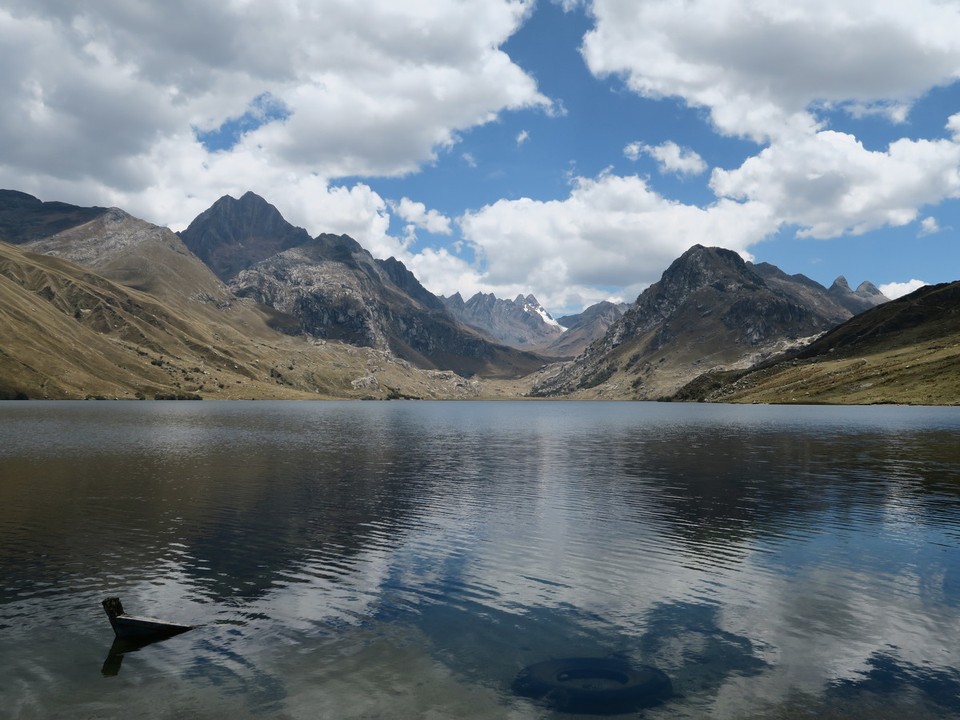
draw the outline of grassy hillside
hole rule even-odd
[[[170,304],[152,296],[114,282],[63,259],[27,252],[23,248],[0,243],[0,398],[77,398],[198,397],[202,398],[439,397],[474,397],[493,390],[450,373],[419,371],[378,351],[284,336],[271,328],[272,319],[251,302],[235,302],[228,305],[206,302]]]
[[[880,306],[857,316],[823,336],[798,353],[761,364],[750,370],[705,374],[679,391],[674,399],[731,402],[870,404],[891,403],[937,405],[960,405],[960,282],[924,287],[912,294]]]

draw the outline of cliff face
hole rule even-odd
[[[828,297],[825,289],[803,277],[792,279],[771,266],[757,268],[744,262],[735,252],[697,245],[686,252],[667,269],[659,281],[642,293],[635,305],[610,327],[607,333],[559,373],[533,388],[536,395],[582,394],[645,398],[654,398],[669,394],[701,373],[719,367],[744,366],[824,332],[851,314]]]

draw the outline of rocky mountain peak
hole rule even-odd
[[[699,244],[693,246],[672,263],[658,281],[640,295],[635,306],[623,316],[622,331],[633,333],[642,332],[662,322],[673,314],[695,294],[707,288],[720,293],[732,293],[755,290],[766,287],[763,279],[735,252],[717,247],[705,247]]]
[[[857,288],[856,292],[853,291],[845,277],[841,275],[833,283],[828,290],[829,295],[837,302],[853,314],[857,314],[889,300],[876,286],[867,281],[862,282]]]
[[[574,362],[534,387],[534,395],[565,394],[580,391],[593,392],[598,386],[627,386],[640,398],[656,397],[671,390],[702,369],[727,366],[820,333],[835,324],[834,319],[820,312],[816,306],[800,300],[811,287],[772,268],[760,268],[777,283],[769,285],[761,274],[731,250],[695,245],[670,265],[659,280],[641,294],[636,304],[611,326],[605,336],[590,345]],[[787,291],[782,287],[790,282],[804,290]]]
[[[339,235],[328,233],[323,233],[310,242],[311,246],[325,259],[343,263],[355,268],[362,264],[374,263],[372,255],[350,236],[345,234]]]
[[[309,242],[310,238],[306,230],[292,225],[284,219],[277,208],[253,192],[247,192],[238,200],[226,194],[200,215],[179,235],[189,249],[208,265],[221,279],[228,280],[236,276],[240,271],[284,250]]]
[[[876,299],[878,304],[890,300],[874,284],[868,281],[864,281],[856,288],[855,295],[868,299]]]
[[[459,321],[480,331],[490,338],[516,348],[529,348],[545,346],[565,331],[545,310],[533,294],[518,294],[514,300],[499,299],[494,294],[478,292],[464,303],[459,293],[449,298],[441,298],[448,312]]]
[[[852,292],[849,284],[846,278],[842,275],[839,275],[834,281],[828,290],[835,293],[839,292],[848,293]]]

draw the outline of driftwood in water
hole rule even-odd
[[[176,635],[191,630],[194,626],[165,621],[153,618],[133,616],[125,614],[119,597],[108,597],[101,602],[117,638],[132,639],[155,640]]]

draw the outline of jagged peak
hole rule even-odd
[[[265,199],[252,191],[248,190],[240,197],[239,202],[258,202],[266,204],[269,204]]]
[[[852,291],[846,278],[842,274],[834,280],[828,291],[837,292],[852,292]]]
[[[724,285],[731,284],[744,283],[752,285],[764,285],[762,277],[746,263],[740,255],[734,251],[718,247],[707,247],[697,244],[689,249],[673,262],[662,275],[661,280],[652,287],[658,286],[661,291],[671,288],[673,292],[680,290],[692,291],[721,281]]]
[[[861,297],[870,298],[874,298],[878,296],[885,298],[886,297],[879,288],[869,281],[863,281],[856,289],[855,294]]]
[[[344,234],[340,235],[331,233],[322,233],[312,239],[312,244],[331,250],[337,250],[352,254],[360,252],[365,252],[363,248],[358,242],[348,235]]]

